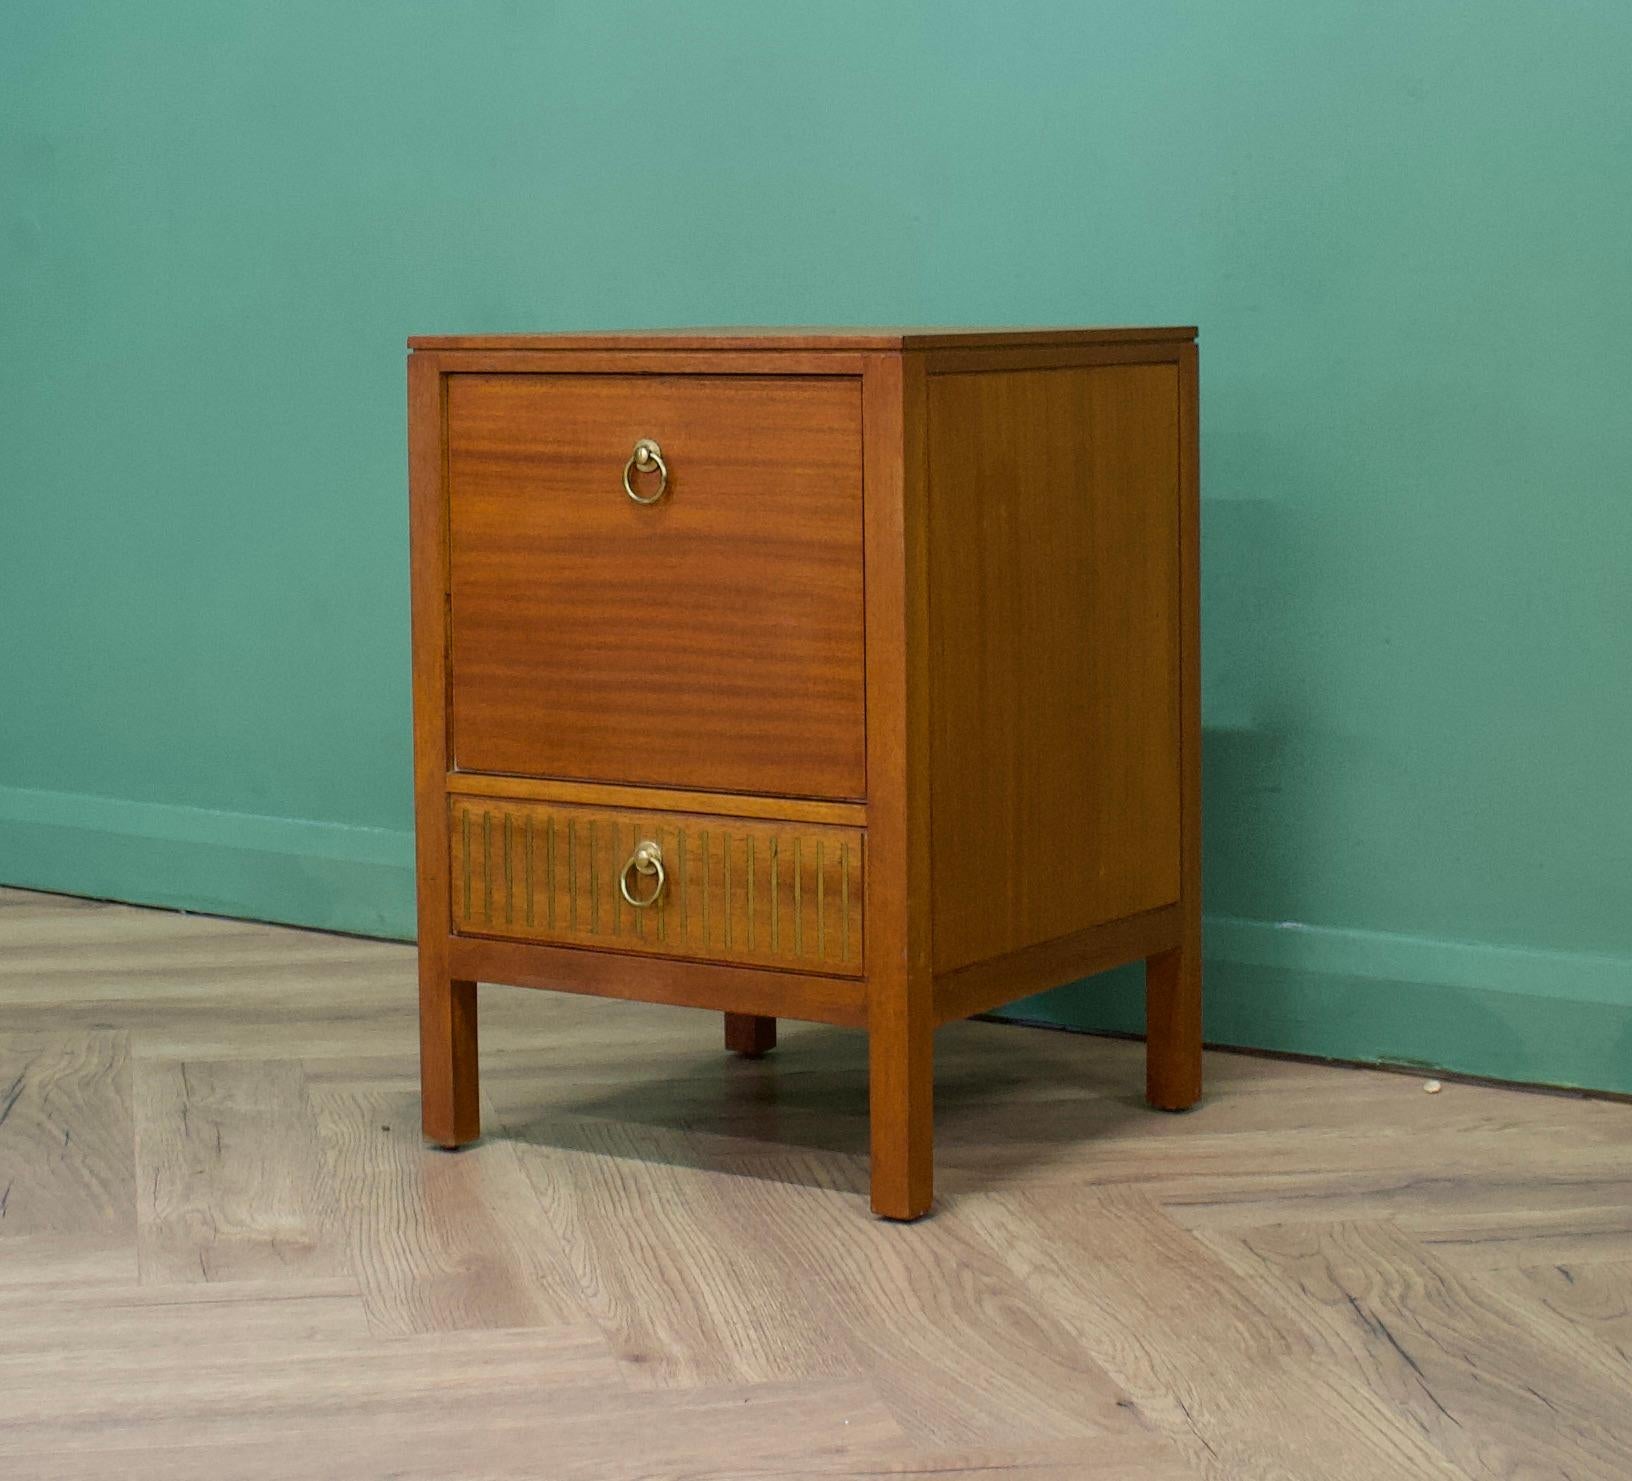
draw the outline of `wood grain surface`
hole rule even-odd
[[[461,770],[757,793],[857,799],[865,795],[860,386],[854,377],[456,375],[448,379],[447,418],[451,608],[451,716],[454,764]],[[668,493],[648,507],[633,503],[622,487],[625,465],[640,438],[656,439],[668,464]],[[637,492],[655,493],[655,474]]]
[[[409,358],[408,401],[411,610],[418,984],[422,1091],[421,1124],[426,1136],[447,1147],[468,1143],[479,1135],[478,1025],[474,982],[450,971],[447,948],[451,933],[448,869],[447,809],[442,785],[452,762],[446,701],[448,689],[447,618],[448,531],[446,515],[445,384],[431,358]]]
[[[0,1170],[0,1226],[8,1236],[44,1232],[125,1235],[133,1229],[135,1170],[129,1157],[133,1133],[128,1035],[118,1031],[18,1034],[9,1023],[0,1038]]]
[[[646,955],[636,964],[624,953],[470,936],[455,936],[448,945],[455,970],[468,973],[482,981],[678,1006],[798,1019],[844,1026],[860,1026],[868,1020],[866,983],[855,977]]]
[[[928,385],[929,465],[935,495],[928,508],[934,969],[941,974],[1175,902],[1179,897],[1179,514],[1179,378],[1173,364],[929,376]]]
[[[588,783],[498,775],[468,773],[450,773],[445,780],[449,794],[465,797],[490,797],[624,808],[648,808],[671,812],[698,811],[735,818],[747,817],[789,822],[819,822],[854,827],[866,826],[866,807],[863,803],[699,791],[685,791],[601,782]]]
[[[1179,799],[1178,853],[1180,934],[1175,947],[1146,956],[1147,1101],[1162,1110],[1177,1111],[1192,1107],[1202,1093],[1202,768],[1200,570],[1199,372],[1197,347],[1192,344],[1178,347],[1178,556],[1177,655]]]
[[[873,1212],[906,1221],[925,1214],[933,1204],[934,1003],[930,943],[930,877],[927,517],[928,486],[925,447],[925,384],[917,356],[874,356],[863,379],[866,423],[867,673],[870,892],[866,973]]]
[[[485,350],[492,351],[641,349],[719,351],[811,350],[862,351],[1010,346],[1100,345],[1126,343],[1186,341],[1195,337],[1195,327],[1110,327],[972,328],[892,327],[858,328],[764,326],[537,334],[412,336],[407,342],[412,350]]]
[[[241,1280],[281,1280],[338,1275],[348,1268],[339,1239],[302,1067],[298,1061],[268,1059],[249,1066],[200,1060],[138,1064],[135,1077],[139,1265],[142,1279],[154,1284]]]
[[[454,1154],[421,1143],[411,948],[0,889],[0,1470],[33,1480],[527,1477],[612,1481],[902,1477],[995,1481],[1352,1481],[1353,1477],[1619,1480],[1632,1472],[1632,1105],[1453,1083],[1429,1097],[1414,1076],[1209,1054],[1210,1098],[1185,1119],[1151,1116],[1136,1100],[1140,1045],[980,1022],[949,1023],[937,1034],[940,1207],[911,1227],[868,1219],[867,1046],[859,1032],[789,1024],[775,1054],[755,1061],[721,1053],[717,1015],[571,996],[483,989],[486,1143]]]
[[[841,975],[860,975],[863,949],[865,836],[861,830],[674,812],[654,812],[456,796],[451,799],[451,884],[454,927],[458,932],[658,956],[673,956]],[[664,868],[663,882],[631,866],[638,848],[656,844]],[[638,900],[654,900],[648,907],[631,906],[622,885]]]

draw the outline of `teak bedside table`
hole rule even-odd
[[[452,1147],[478,1137],[477,980],[723,1010],[727,1048],[753,1055],[773,1047],[778,1016],[860,1027],[869,1031],[873,1210],[896,1220],[922,1216],[932,1202],[932,1037],[935,1026],[1142,957],[1148,993],[1148,1099],[1162,1109],[1187,1108],[1200,1095],[1197,360],[1192,328],[961,332],[772,330],[413,338],[408,368],[423,1118],[428,1139]]]

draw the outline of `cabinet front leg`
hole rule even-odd
[[[871,1206],[874,1213],[886,1219],[911,1221],[929,1212],[933,1199],[933,1030],[928,1022],[916,1022],[904,1012],[875,1009],[871,1018],[869,1037],[871,1173]]]
[[[777,1047],[777,1020],[773,1017],[727,1012],[724,1016],[724,1037],[726,1050],[749,1059],[761,1057]]]
[[[451,1149],[474,1141],[480,1136],[477,987],[473,981],[450,979],[439,970],[422,970],[420,986],[420,1044],[423,1134],[429,1141]]]
[[[1146,959],[1147,1034],[1147,1099],[1153,1107],[1174,1112],[1190,1108],[1200,1097],[1202,1085],[1202,1025],[1200,948],[1199,930],[1188,934],[1184,945]]]

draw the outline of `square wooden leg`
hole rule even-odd
[[[740,1056],[751,1058],[761,1057],[775,1048],[777,1041],[777,1020],[773,1017],[726,1012],[724,1016],[724,1041],[727,1050]]]
[[[1147,1034],[1147,1099],[1152,1106],[1173,1112],[1190,1108],[1200,1097],[1202,1085],[1202,1031],[1200,947],[1198,930],[1179,947],[1146,960]]]
[[[476,1141],[480,1134],[477,989],[475,982],[448,978],[432,963],[422,968],[420,986],[420,1047],[423,1136],[448,1149]]]
[[[933,1200],[933,1039],[930,1025],[911,1023],[906,1016],[875,1013],[869,1035],[871,1172],[871,1208],[877,1216],[894,1220],[915,1220],[929,1211]]]

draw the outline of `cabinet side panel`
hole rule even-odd
[[[1180,379],[1177,364],[1159,363],[934,375],[928,380],[933,954],[937,974],[1175,902],[1180,891]]]

